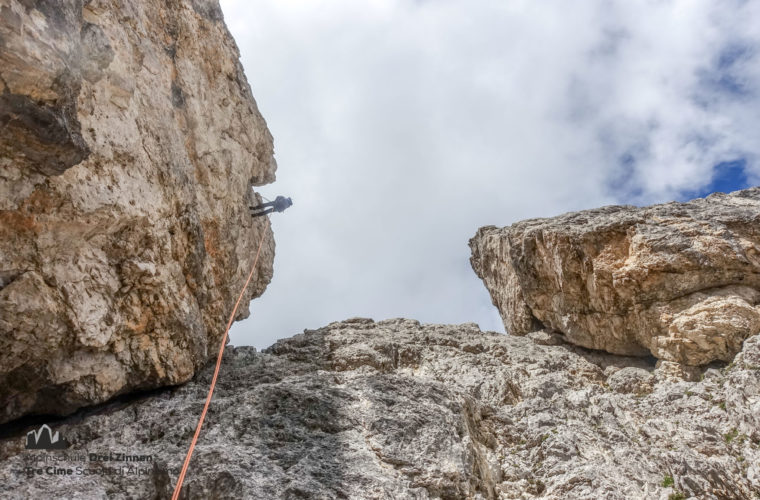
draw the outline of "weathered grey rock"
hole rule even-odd
[[[544,330],[539,330],[532,332],[528,333],[527,336],[536,343],[542,345],[557,345],[561,344],[565,342],[562,335],[555,332]]]
[[[647,370],[641,368],[631,367],[626,367],[616,371],[607,378],[607,383],[612,390],[623,393],[628,393],[639,394],[651,392],[654,381],[654,376]]]
[[[760,331],[760,187],[728,194],[718,193],[686,203],[669,203],[645,208],[611,206],[543,219],[526,220],[504,228],[482,227],[470,242],[473,268],[485,283],[509,333],[520,335],[545,327],[562,332],[571,343],[624,355],[653,355],[661,359],[689,365],[703,365],[715,360],[731,361],[746,338]]]
[[[65,413],[124,392],[187,381],[215,353],[232,306],[249,270],[260,239],[265,238],[257,274],[244,299],[260,295],[271,277],[274,245],[266,217],[253,221],[247,215],[251,186],[274,180],[273,141],[252,97],[238,58],[238,51],[223,22],[217,1],[60,0],[56,2],[0,1],[0,422],[28,413]],[[245,299],[239,317],[248,315]]]
[[[571,344],[540,345],[527,338],[479,331],[475,325],[423,325],[411,320],[377,321],[356,318],[277,342],[266,354],[244,347],[227,351],[216,392],[185,483],[185,498],[347,498],[366,499],[429,498],[666,499],[677,492],[699,499],[753,498],[760,490],[760,337],[749,338],[732,366],[708,369],[703,380],[693,382],[652,376],[653,361],[589,351]],[[24,434],[0,442],[0,495],[4,498],[166,498],[171,492],[204,400],[212,371],[210,366],[196,381],[121,408],[109,406],[92,415],[52,425],[72,444],[67,453],[152,455],[151,463],[110,462],[104,465],[145,467],[145,476],[60,476],[19,474],[13,471],[42,464],[38,452],[23,451]],[[651,385],[650,391],[617,392],[615,381],[628,376]],[[674,485],[662,486],[671,477]]]

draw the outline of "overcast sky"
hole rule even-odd
[[[507,225],[517,220],[616,203],[649,204],[760,183],[758,131],[760,127],[760,32],[753,23],[760,19],[760,2],[724,1],[587,1],[545,0],[493,1],[221,0],[226,21],[240,49],[242,63],[256,99],[275,139],[278,182],[260,189],[264,197],[292,196],[293,208],[271,217],[277,245],[273,281],[263,296],[251,304],[252,317],[232,327],[232,344],[266,347],[278,339],[357,315],[375,318],[406,317],[434,323],[476,322],[485,330],[504,331],[484,286],[470,268],[468,240],[481,225]]]

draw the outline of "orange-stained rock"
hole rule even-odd
[[[247,206],[254,201],[250,186],[273,182],[276,168],[271,135],[256,105],[239,61],[239,54],[216,1],[165,2],[157,1],[28,2],[1,0],[0,5],[0,319],[0,423],[28,413],[66,414],[81,406],[100,402],[120,393],[187,381],[216,352],[228,317],[254,257],[260,238],[265,238],[256,277],[245,299],[260,295],[271,278],[274,244],[267,218],[250,219]],[[243,299],[239,319],[249,314]]]

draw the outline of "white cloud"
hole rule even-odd
[[[429,322],[479,322],[483,328],[502,329],[485,289],[469,268],[467,241],[482,224],[505,225],[522,218],[543,216],[610,203],[667,201],[708,184],[714,164],[743,156],[756,177],[758,109],[758,36],[752,25],[760,7],[754,2],[696,0],[631,2],[601,0],[569,3],[561,0],[496,2],[474,0],[470,2],[222,0],[226,20],[237,41],[254,94],[274,136],[279,169],[277,184],[261,188],[266,196],[292,195],[294,207],[272,217],[277,241],[274,281],[263,297],[251,303],[252,317],[233,328],[233,343],[266,346],[278,338],[358,314],[377,318],[405,316]]]

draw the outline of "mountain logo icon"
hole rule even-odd
[[[26,449],[45,450],[60,450],[68,448],[69,444],[65,439],[61,438],[57,430],[54,434],[51,429],[47,424],[43,424],[37,431],[29,431],[26,436]]]

